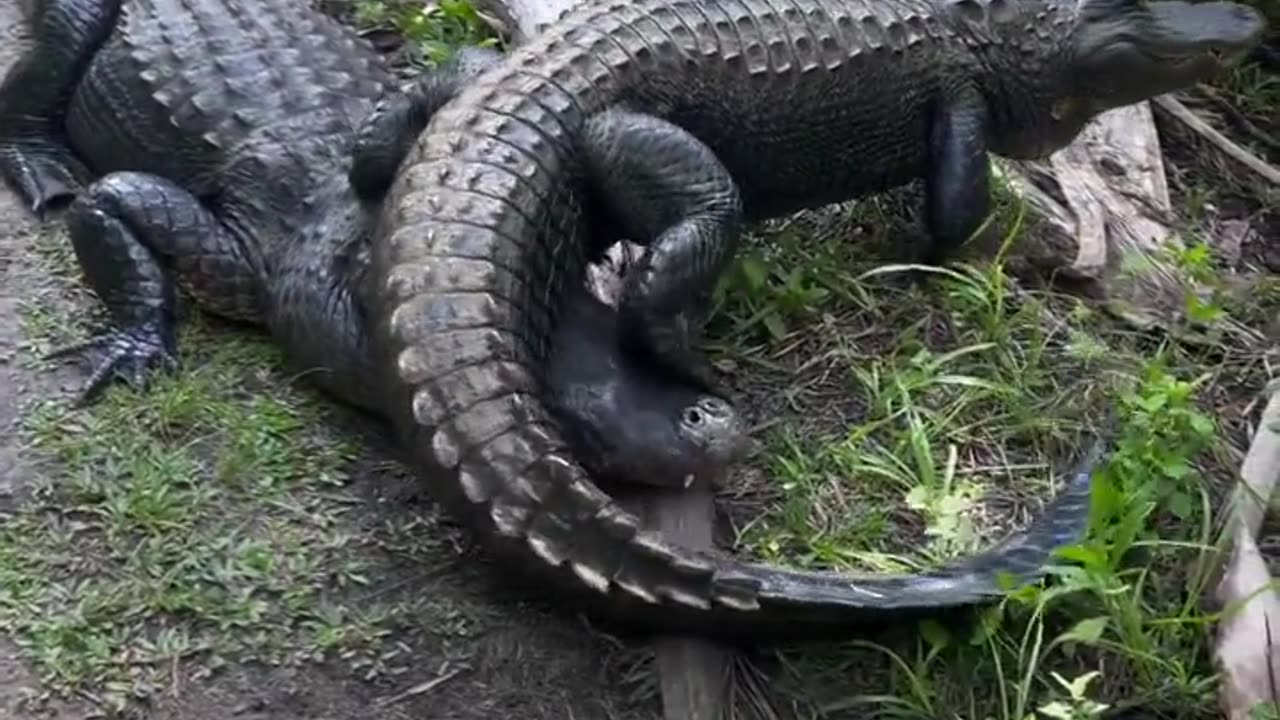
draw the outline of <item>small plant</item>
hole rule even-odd
[[[1280,703],[1274,702],[1264,702],[1253,706],[1249,711],[1249,720],[1280,720]]]
[[[1057,672],[1051,672],[1054,679],[1069,692],[1069,700],[1056,700],[1037,707],[1038,714],[1056,720],[1084,720],[1099,716],[1111,706],[1089,699],[1086,695],[1086,689],[1089,683],[1099,675],[1099,671],[1090,671],[1069,682]]]
[[[761,324],[773,340],[780,340],[788,334],[792,322],[811,318],[830,296],[830,291],[821,285],[812,269],[804,266],[795,266],[785,271],[758,251],[743,254],[717,284],[713,294],[713,300],[717,306],[723,306],[732,301],[737,307],[735,315],[746,318],[738,322],[739,329]]]
[[[392,30],[403,36],[410,49],[409,61],[432,68],[446,61],[462,46],[496,47],[498,41],[493,32],[467,0],[442,0],[429,4],[404,0],[360,0],[355,7],[355,19],[358,26],[368,29],[377,28]]]

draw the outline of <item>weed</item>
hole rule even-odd
[[[1218,440],[1217,425],[1196,403],[1213,375],[1185,376],[1176,351],[1151,347],[1074,299],[1018,288],[999,261],[935,268],[930,290],[889,285],[895,265],[857,274],[857,264],[783,234],[754,238],[748,257],[767,258],[769,270],[743,270],[720,300],[730,319],[724,334],[738,341],[725,352],[741,365],[755,353],[747,327],[765,325],[764,317],[785,318],[785,332],[765,329],[769,338],[807,338],[791,346],[827,359],[817,380],[788,373],[781,382],[821,386],[808,394],[819,399],[770,431],[770,500],[738,533],[739,549],[767,560],[805,566],[900,572],[927,568],[976,550],[1013,529],[992,504],[1045,496],[1046,457],[1078,444],[1081,430],[1100,424],[1110,441],[1111,457],[1097,472],[1089,535],[1051,572],[1052,583],[1018,589],[997,607],[976,612],[976,626],[960,632],[928,620],[908,648],[863,642],[845,645],[835,665],[866,666],[874,655],[889,660],[870,693],[852,693],[821,706],[827,712],[858,705],[874,717],[1027,720],[1095,716],[1131,707],[1192,716],[1213,707],[1215,680],[1202,629],[1212,620],[1196,604],[1207,578],[1203,555],[1210,541],[1210,499],[1197,465]],[[787,306],[784,277],[826,290],[819,302],[802,309]],[[1194,244],[1177,259],[1182,270],[1205,281],[1215,280],[1204,249]],[[822,403],[846,406],[850,395],[860,398],[855,412],[833,412]],[[841,316],[837,333],[821,317]],[[801,372],[819,372],[811,359]]]
[[[446,61],[462,46],[498,47],[498,39],[470,3],[463,0],[442,0],[428,4],[403,0],[358,0],[355,4],[355,24],[366,29],[378,28],[393,31],[402,36],[410,49],[409,58],[411,62],[432,68]]]
[[[259,340],[214,339],[198,320],[185,328],[181,344],[189,361],[182,373],[162,376],[145,393],[118,386],[88,411],[71,412],[62,400],[41,400],[27,415],[24,432],[44,468],[31,500],[15,511],[0,528],[0,627],[14,636],[50,687],[66,692],[91,690],[111,709],[154,693],[166,684],[170,663],[180,659],[210,662],[229,657],[253,657],[271,663],[291,663],[372,649],[386,631],[387,610],[373,606],[358,611],[333,603],[334,593],[365,583],[364,570],[344,551],[351,539],[338,528],[343,509],[341,472],[354,450],[348,441],[319,432],[320,408],[280,383],[263,383],[256,371],[279,365],[279,354]]]

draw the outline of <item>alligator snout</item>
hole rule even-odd
[[[1266,28],[1266,21],[1260,12],[1249,6],[1232,2],[1189,3],[1177,1],[1151,3],[1148,8],[1165,41],[1173,45],[1183,45],[1183,50],[1206,50],[1222,56],[1235,55],[1259,43]]]

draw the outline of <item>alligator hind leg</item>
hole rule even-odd
[[[985,142],[986,110],[981,97],[976,90],[958,91],[943,105],[935,119],[930,139],[930,172],[925,181],[926,224],[931,238],[923,258],[926,263],[936,265],[946,260],[981,227],[989,211],[989,164]]]
[[[713,393],[720,393],[708,360],[693,348],[710,307],[710,295],[715,282],[734,255],[739,240],[742,213],[740,195],[728,171],[708,147],[684,129],[659,118],[615,108],[592,117],[587,123],[580,148],[588,176],[595,186],[589,191],[604,206],[597,210],[625,237],[648,247],[643,255],[627,273],[618,305],[624,340],[634,348],[651,352],[667,369]]]
[[[500,52],[479,47],[467,47],[460,50],[440,68],[423,76],[407,91],[390,95],[380,101],[358,132],[353,152],[353,164],[349,174],[349,180],[359,199],[369,202],[380,201],[390,186],[402,160],[437,110],[455,95],[462,84],[499,63],[503,57]]]
[[[198,301],[201,307],[231,318],[252,319],[257,311],[253,267],[220,221],[187,191],[166,179],[144,173],[117,172],[97,180],[71,204],[67,218],[72,244],[87,282],[109,310],[116,328],[87,341],[52,352],[53,357],[97,347],[105,352],[81,392],[77,404],[90,403],[105,386],[112,375],[121,375],[134,385],[145,385],[148,373],[158,367],[176,365],[175,280],[190,280],[184,284],[198,286]]]
[[[71,199],[90,175],[83,164],[76,158],[67,144],[62,121],[73,91],[93,56],[114,26],[120,0],[46,0],[41,6],[34,24],[34,44],[12,68],[0,85],[0,172],[33,212],[40,217],[49,206]]]

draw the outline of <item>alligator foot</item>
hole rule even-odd
[[[105,349],[105,358],[96,367],[81,400],[90,401],[113,375],[123,375],[135,384],[144,384],[145,376],[157,366],[176,362],[176,283],[180,279],[201,306],[233,319],[249,319],[257,301],[253,265],[244,258],[240,244],[227,232],[218,219],[187,191],[165,178],[137,172],[121,172],[108,174],[87,187],[72,203],[66,215],[70,238],[86,281],[110,312],[117,329],[75,346],[58,350],[59,356],[91,348]]]
[[[682,128],[658,118],[621,109],[612,109],[590,118],[580,143],[585,166],[594,183],[593,196],[599,199],[602,218],[622,236],[648,242],[646,252],[628,272],[618,306],[623,325],[623,342],[646,349],[671,371],[715,394],[722,393],[709,362],[692,349],[708,308],[707,299],[716,280],[732,258],[739,240],[742,211],[738,190],[727,170],[707,146]]]
[[[39,7],[34,26],[33,45],[9,71],[0,85],[0,172],[33,212],[42,219],[47,210],[71,200],[90,175],[63,140],[62,123],[70,97],[89,59],[109,34],[119,8],[119,0],[47,0]]]
[[[73,407],[84,407],[93,403],[114,377],[119,377],[135,388],[147,388],[151,374],[157,370],[171,370],[177,367],[176,348],[166,344],[164,334],[154,327],[141,326],[133,328],[106,332],[83,341],[54,348],[43,357],[47,360],[73,355],[80,355],[90,350],[103,350],[103,356],[95,365],[89,379],[85,382],[73,403]]]
[[[49,152],[19,145],[0,146],[0,168],[16,193],[21,197],[29,209],[37,218],[44,220],[49,211],[63,207],[71,201],[81,189],[89,174],[83,165],[66,153]]]
[[[929,243],[920,254],[922,264],[937,266],[945,264],[960,246],[971,239],[983,225],[990,210],[989,163],[984,130],[988,124],[985,100],[977,88],[960,86],[951,90],[949,100],[940,106],[933,123],[929,143],[929,170],[925,177],[925,208],[926,224],[930,234]]]

